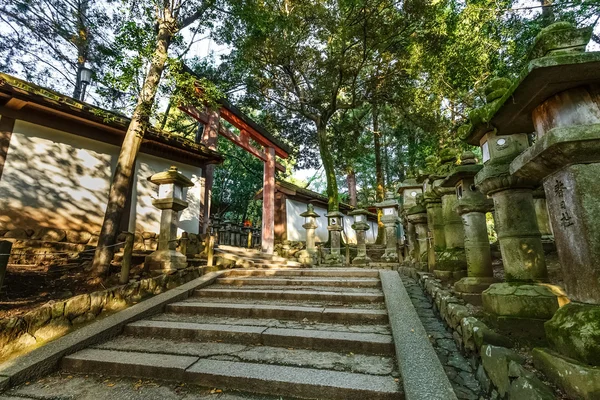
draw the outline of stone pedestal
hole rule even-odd
[[[543,30],[534,47],[540,59],[531,61],[529,73],[523,80],[540,92],[534,97],[528,93],[516,92],[521,101],[527,101],[533,109],[521,107],[519,114],[528,118],[537,135],[536,143],[512,162],[510,169],[513,174],[521,178],[542,180],[548,204],[549,213],[567,292],[572,302],[558,310],[550,321],[545,324],[546,338],[555,352],[537,355],[536,362],[544,372],[551,375],[550,366],[562,365],[572,375],[553,379],[577,398],[596,399],[600,390],[586,383],[600,367],[600,219],[600,192],[598,182],[600,174],[600,62],[600,53],[583,53],[591,34],[591,29],[577,29],[565,23],[557,23]]]
[[[435,276],[444,280],[459,279],[465,276],[467,266],[464,245],[464,230],[462,220],[456,209],[458,200],[454,190],[439,187],[436,191],[441,195],[442,205],[442,216],[444,223],[444,236],[445,248],[436,251],[436,258],[434,272]]]
[[[406,238],[406,244],[404,247],[404,262],[410,264],[417,263],[419,254],[416,248],[418,246],[417,241],[417,237],[415,227],[407,218],[407,212],[412,208],[417,205],[418,201],[417,202],[418,195],[422,202],[422,185],[417,182],[415,178],[409,177],[399,185],[398,193],[402,199],[401,216]]]
[[[428,254],[427,258],[428,270],[433,273],[436,263],[436,252],[439,253],[444,251],[446,247],[442,208],[441,198],[440,198],[430,190],[429,185],[426,184],[427,188],[424,194],[424,201],[427,215],[428,233],[430,244],[428,247]]]
[[[545,193],[543,187],[541,187],[533,191],[534,204],[538,226],[542,239],[543,243],[554,243],[554,236],[553,231],[550,220],[549,215]]]

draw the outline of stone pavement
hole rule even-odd
[[[415,279],[403,274],[402,278],[408,293],[435,350],[442,364],[458,398],[468,400],[474,400],[483,399],[481,387],[469,362],[465,359],[455,343],[452,335],[446,328],[441,319],[437,316],[433,310],[432,303]]]

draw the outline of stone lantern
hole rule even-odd
[[[437,278],[444,279],[458,279],[465,276],[467,267],[464,245],[464,229],[461,217],[456,211],[456,207],[458,200],[454,188],[443,186],[444,179],[453,171],[456,165],[457,158],[455,150],[449,149],[441,149],[440,156],[441,163],[436,172],[437,176],[432,185],[432,190],[441,200],[442,217],[443,221],[444,248],[435,248],[435,264],[433,272]]]
[[[261,245],[261,232],[260,228],[256,227],[253,227],[252,229],[253,243],[253,247],[256,247]]]
[[[475,176],[482,168],[482,164],[476,164],[475,155],[471,152],[464,152],[461,156],[461,164],[443,181],[442,186],[454,188],[458,202],[456,209],[462,220],[464,227],[464,242],[467,265],[467,276],[456,282],[454,286],[456,292],[467,301],[473,304],[481,305],[481,293],[496,281],[493,277],[492,261],[486,222],[486,212],[492,208],[484,194],[475,187],[474,181]]]
[[[487,105],[470,113],[470,123],[459,128],[459,135],[469,144],[482,146],[484,166],[475,177],[475,183],[482,192],[493,199],[497,232],[504,268],[505,282],[493,284],[481,294],[483,307],[495,320],[499,328],[511,331],[513,335],[539,335],[545,321],[551,318],[558,308],[567,301],[564,293],[558,288],[545,283],[548,277],[532,194],[533,189],[539,185],[535,180],[520,178],[509,174],[509,165],[528,145],[526,129],[512,130],[508,136],[498,136],[499,128],[492,122],[499,105],[507,95],[512,82],[506,79],[495,79],[488,84],[485,89]]]
[[[305,251],[301,251],[298,258],[300,263],[308,265],[314,265],[317,256],[317,252],[315,244],[315,231],[317,228],[317,220],[320,216],[314,210],[314,205],[309,203],[307,206],[307,210],[299,215],[304,218],[305,222],[302,226],[306,231],[306,247]]]
[[[357,240],[357,256],[352,260],[352,264],[361,266],[365,266],[372,260],[367,256],[366,245],[366,232],[370,227],[367,221],[368,210],[363,209],[357,209],[349,213],[350,216],[353,216],[354,220],[352,227],[356,232]]]
[[[405,260],[415,260],[416,232],[414,225],[407,219],[407,214],[408,210],[417,205],[417,196],[422,193],[422,185],[418,184],[415,178],[407,178],[399,185],[398,193],[404,201],[402,201],[401,216],[405,229],[404,229],[407,241],[407,245],[405,248]]]
[[[342,223],[342,219],[344,215],[340,212],[336,210],[325,214],[328,219],[328,224],[327,228],[330,233],[330,239],[331,250],[329,254],[325,259],[326,263],[332,266],[340,266],[344,263],[344,259],[340,252],[341,238],[341,233],[343,229]]]
[[[154,271],[168,272],[187,267],[187,259],[184,255],[176,251],[177,241],[178,213],[188,207],[188,203],[184,199],[183,195],[185,187],[190,187],[194,186],[193,182],[182,174],[178,172],[177,167],[173,166],[168,170],[153,175],[147,179],[158,186],[158,197],[151,202],[155,207],[161,210],[160,232],[157,250],[149,255],[145,259],[145,265],[149,270]]]
[[[394,263],[399,261],[398,256],[396,235],[397,237],[396,225],[398,221],[398,212],[399,204],[394,198],[393,192],[386,192],[386,198],[383,202],[374,204],[376,207],[380,209],[382,214],[381,221],[384,224],[386,232],[386,249],[381,259],[386,262]]]
[[[219,244],[220,240],[221,227],[220,218],[219,216],[216,216],[212,217],[212,229],[211,233],[215,236],[214,243],[216,247]]]
[[[416,197],[416,205],[406,211],[406,217],[409,223],[409,227],[413,227],[415,233],[414,249],[410,256],[417,269],[427,271],[428,269],[428,257],[429,245],[428,228],[427,211],[424,205],[423,195],[419,193]]]
[[[438,190],[434,192],[434,183],[436,187],[443,180],[444,176],[440,176],[435,172],[438,168],[439,160],[436,156],[428,156],[426,159],[426,172],[420,172],[417,180],[423,183],[423,199],[427,214],[428,234],[429,245],[427,247],[428,251],[427,262],[429,272],[433,272],[436,266],[436,255],[445,250],[446,245],[442,207],[442,200]]]
[[[537,136],[534,144],[511,162],[510,171],[517,179],[542,181],[544,188],[567,293],[571,302],[558,310],[550,321],[545,324],[546,339],[554,350],[536,349],[534,356],[535,365],[574,398],[597,398],[600,388],[597,384],[600,376],[600,193],[600,52],[584,52],[592,34],[592,28],[578,29],[568,23],[559,22],[545,28],[536,39],[532,53],[532,59],[517,85],[511,87],[510,101],[505,101],[496,113],[499,125],[505,128],[498,133],[510,133],[516,128],[529,132],[535,130]]]

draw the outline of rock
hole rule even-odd
[[[598,400],[600,392],[600,368],[582,364],[575,360],[561,356],[561,355],[549,349],[543,348],[535,348],[533,352],[534,365],[538,370],[542,371],[547,378],[566,392],[572,399],[591,400]]]
[[[551,347],[560,353],[577,360],[585,364],[600,366],[600,305],[592,305],[580,303],[569,303],[558,310],[551,320],[545,324],[546,337]]]
[[[27,313],[22,317],[26,325],[27,332],[32,334],[38,329],[49,321],[52,317],[52,306],[44,305]]]
[[[72,325],[76,325],[88,322],[94,320],[96,317],[96,315],[90,312],[88,312],[79,316],[72,320]]]
[[[482,301],[485,311],[498,316],[503,316],[523,318],[550,319],[559,308],[561,304],[565,304],[569,301],[565,293],[559,286],[535,284],[507,282],[493,284],[482,293]]]
[[[52,308],[52,319],[59,318],[63,316],[64,314],[65,302],[63,301],[60,301],[56,302],[52,302],[51,306]]]
[[[482,365],[479,365],[476,372],[476,377],[480,384],[485,394],[489,393],[491,388],[491,382],[486,373]]]
[[[92,234],[90,232],[84,231],[78,231],[68,230],[70,231],[66,231],[66,240],[68,243],[83,244],[87,244],[90,240],[92,238]]]
[[[5,233],[4,238],[25,239],[27,239],[29,236],[25,230],[26,229],[22,229],[18,228],[16,229],[12,229]]]
[[[32,240],[37,240],[49,242],[60,242],[66,240],[66,231],[60,229],[44,227],[37,230],[33,236],[32,235]]]
[[[56,338],[60,337],[66,334],[71,328],[71,323],[65,318],[61,317],[61,318],[54,319],[44,326],[35,331],[32,335],[36,338],[37,342],[44,342]]]
[[[520,400],[524,399],[531,400],[552,400],[556,398],[553,392],[548,388],[538,379],[534,377],[532,378],[520,377],[513,381],[508,392],[508,400]]]
[[[88,245],[93,246],[97,246],[98,244],[99,237],[100,233],[100,231],[94,231],[96,232],[92,232],[90,240],[88,243]]]
[[[91,295],[85,294],[76,296],[66,301],[64,313],[65,317],[72,320],[84,314],[89,311],[91,303],[90,296]]]
[[[2,229],[1,231],[0,229],[0,237],[4,237],[4,235],[8,232],[10,231],[6,229]]]
[[[479,320],[473,317],[466,317],[468,318],[463,318],[461,322],[463,335],[463,340],[467,348],[472,349],[471,344],[474,343],[476,349],[480,349],[482,345],[487,344],[504,347],[512,348],[512,342],[507,337],[497,333],[491,329],[485,324]]]
[[[90,294],[90,312],[96,315],[101,313],[107,301],[107,291],[98,291]]]
[[[153,239],[157,237],[157,234],[154,232],[143,231],[141,235],[143,239]]]
[[[526,361],[522,356],[507,348],[489,345],[483,345],[481,349],[481,354],[482,364],[486,373],[498,391],[501,397],[504,397],[509,389],[510,383],[508,368],[510,361],[515,361],[518,363],[522,363]]]

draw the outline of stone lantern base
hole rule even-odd
[[[454,289],[457,294],[467,302],[474,305],[481,306],[482,304],[482,292],[489,288],[490,285],[498,282],[494,277],[465,277],[454,283]]]
[[[565,292],[557,286],[539,283],[511,282],[493,283],[482,294],[482,301],[483,307],[497,325],[498,329],[508,332],[512,335],[526,338],[536,341],[544,341],[544,323],[553,317],[558,309],[569,302]]]
[[[444,280],[457,280],[467,276],[467,264],[465,250],[464,248],[445,248],[447,249],[440,250],[436,249],[435,254],[435,266],[433,270],[434,275],[439,279]]]
[[[353,258],[351,263],[352,265],[361,266],[365,266],[370,263],[371,263],[371,259],[365,254],[366,255],[358,255],[357,257]]]
[[[187,267],[187,257],[175,250],[158,250],[145,257],[145,266],[151,271],[159,271],[162,273],[167,273],[182,269]]]
[[[316,262],[316,254],[314,254],[305,249],[303,250],[302,250],[297,253],[298,257],[298,262],[304,265],[306,265],[313,266]]]

